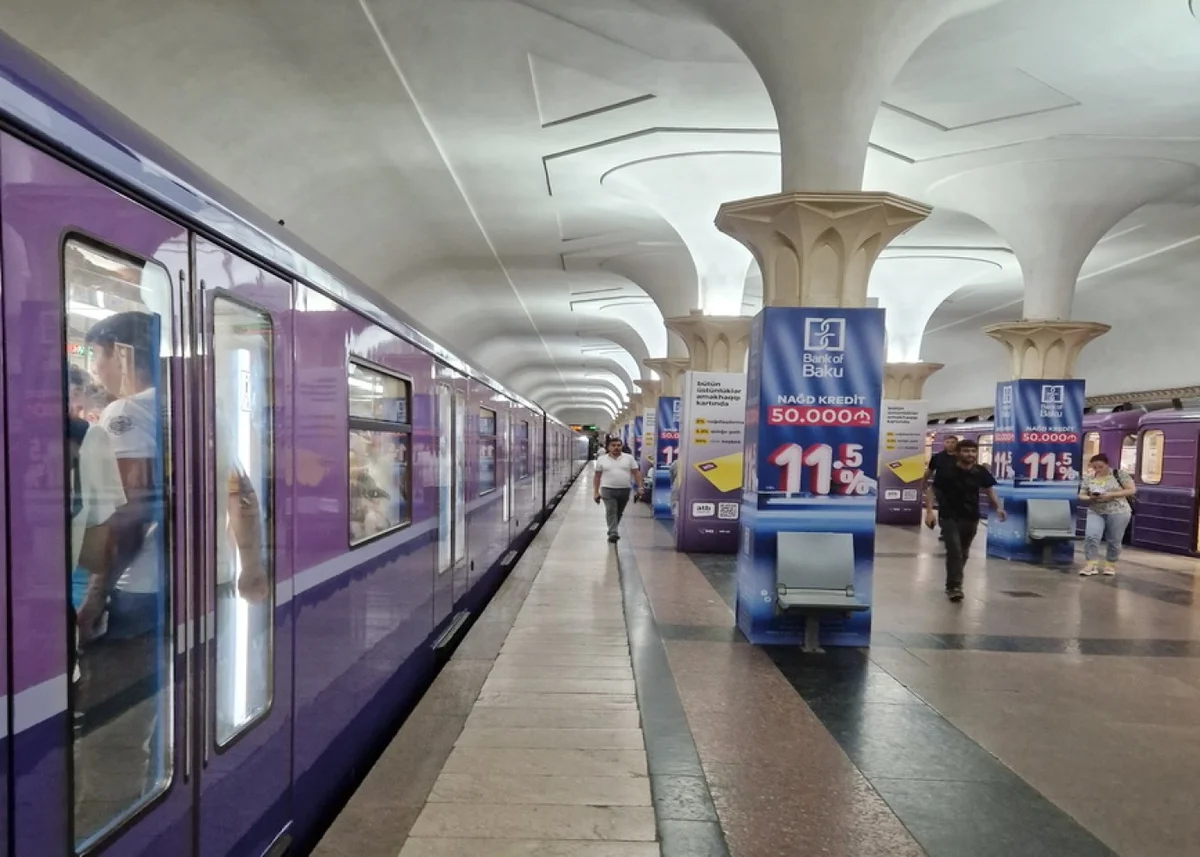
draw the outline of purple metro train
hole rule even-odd
[[[1125,541],[1135,547],[1200,557],[1200,427],[1200,408],[1165,408],[1157,410],[1127,410],[1085,415],[1082,455],[1084,463],[1097,453],[1106,453],[1111,464],[1132,476],[1138,487],[1132,526],[1127,530]],[[927,451],[941,449],[942,439],[948,435],[974,439],[979,445],[980,462],[986,465],[991,463],[993,422],[986,420],[970,420],[962,423],[947,423],[930,427],[926,435]],[[1080,509],[1076,529],[1081,536],[1086,512]]]
[[[486,602],[519,552],[586,463],[587,440],[446,352],[361,286],[20,47],[0,36],[0,191],[4,462],[0,472],[0,541],[6,565],[0,579],[0,685],[6,712],[0,737],[0,857],[104,853],[116,857],[256,857],[301,851],[438,667],[439,655]]]

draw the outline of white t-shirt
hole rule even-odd
[[[156,462],[161,461],[158,431],[157,392],[153,387],[131,396],[119,399],[109,404],[101,414],[99,424],[108,434],[117,459],[150,459]],[[160,524],[156,522],[149,527],[141,549],[126,569],[121,570],[115,587],[125,592],[146,594],[159,591],[161,580],[165,572],[161,561],[162,551]]]
[[[630,488],[633,478],[633,474],[637,469],[637,465],[633,456],[627,453],[622,453],[618,458],[614,458],[606,452],[597,457],[594,465],[595,471],[601,474],[600,488],[626,489]]]
[[[93,427],[86,432],[80,445],[78,461],[79,475],[80,511],[71,520],[72,558],[72,569],[78,566],[86,529],[104,524],[126,500],[123,486],[109,435],[98,427]]]

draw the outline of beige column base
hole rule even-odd
[[[869,274],[880,252],[895,238],[926,218],[931,210],[928,206],[884,192],[818,192],[814,193],[786,193],[723,204],[716,218],[717,227],[749,248],[763,271],[763,306],[865,307]]]
[[[924,362],[914,363],[885,363],[883,399],[917,401],[923,398],[923,385],[930,376],[942,368],[944,364]]]
[[[1033,320],[1023,320],[992,325],[982,331],[1005,346],[1010,352],[1012,379],[1072,379],[1076,360],[1083,347],[1111,329],[1110,325],[1092,322]]]
[[[660,395],[673,397],[680,394],[680,380],[689,367],[689,360],[682,358],[654,358],[643,360],[643,365],[659,374],[661,386]]]
[[[685,340],[689,353],[689,369],[695,371],[724,372],[743,372],[750,341],[751,316],[707,316],[694,309],[688,316],[665,319],[665,325]]]

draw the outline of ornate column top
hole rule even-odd
[[[1084,346],[1110,330],[1110,325],[1095,322],[1077,321],[1022,320],[992,325],[984,328],[984,333],[1003,344],[1009,352],[1013,379],[1072,379],[1076,359]]]

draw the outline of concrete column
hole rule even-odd
[[[904,363],[890,363],[885,363],[883,399],[892,400],[905,400],[916,401],[923,398],[923,385],[932,374],[943,368],[944,364],[928,362]]]
[[[1072,379],[1076,359],[1084,346],[1110,330],[1109,325],[1094,322],[1040,321],[1023,320],[1018,322],[1001,323],[984,328],[985,333],[1005,346],[1010,354],[1012,379]]]
[[[746,356],[749,349],[751,318],[744,316],[707,316],[694,309],[688,316],[667,319],[665,324],[686,342],[689,352],[689,363],[687,368],[694,371],[744,373]]]
[[[640,391],[643,399],[645,409],[649,409],[655,406],[658,398],[662,395],[663,382],[643,379],[635,382]]]
[[[763,306],[822,306],[856,308],[866,306],[869,274],[875,261],[889,242],[928,216],[930,207],[886,193],[798,193],[794,192],[723,204],[716,218],[718,228],[745,244],[757,259],[763,274]]]
[[[685,358],[654,358],[641,361],[643,365],[655,372],[659,375],[661,386],[660,396],[676,396],[680,394],[679,384],[683,374],[688,369],[689,360]]]

